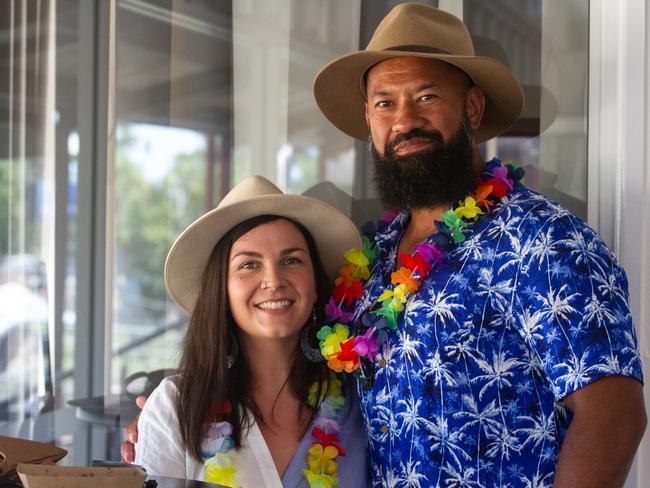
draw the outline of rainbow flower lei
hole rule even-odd
[[[385,213],[377,224],[369,223],[363,226],[362,249],[350,249],[344,256],[344,262],[325,311],[328,321],[317,333],[322,356],[327,360],[329,368],[337,372],[358,373],[366,384],[374,383],[374,365],[381,346],[386,340],[390,331],[396,331],[400,316],[405,309],[405,305],[417,290],[432,268],[456,245],[464,242],[472,224],[482,215],[486,213],[516,185],[520,185],[524,174],[524,170],[509,163],[504,166],[500,165],[489,170],[478,178],[474,191],[456,206],[451,208],[441,215],[441,221],[435,221],[436,231],[427,241],[416,244],[412,254],[400,253],[399,258],[403,265],[390,275],[392,286],[379,296],[370,313],[363,315],[361,325],[356,326],[360,333],[356,335],[350,335],[352,312],[356,303],[363,296],[363,284],[369,277],[369,268],[378,256],[378,249],[374,242],[375,229],[385,228],[398,214],[393,212]]]
[[[339,438],[341,427],[336,420],[339,412],[345,403],[340,379],[333,375],[325,383],[315,382],[310,386],[308,404],[315,409],[320,398],[324,397],[317,414],[312,424],[311,435],[313,439],[307,453],[307,465],[303,473],[311,488],[331,488],[339,484],[337,457],[346,455]],[[234,441],[231,437],[233,430],[232,424],[226,421],[207,424],[206,436],[202,445],[202,455],[205,467],[205,481],[236,488],[236,460],[238,455]],[[230,405],[226,404],[220,413],[230,413]]]

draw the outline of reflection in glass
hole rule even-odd
[[[379,19],[398,2],[390,0],[174,0],[115,0],[115,31],[110,30],[102,1],[44,0],[0,3],[0,433],[53,441],[74,451],[65,460],[118,457],[119,430],[115,420],[128,411],[119,404],[108,432],[98,418],[82,420],[67,402],[94,395],[124,393],[124,379],[137,372],[174,367],[187,316],[166,296],[162,274],[166,253],[177,234],[203,212],[214,207],[235,183],[252,174],[266,175],[285,191],[325,196],[359,223],[378,214],[372,180],[373,168],[365,144],[343,135],[321,115],[313,99],[312,84],[317,71],[332,58],[365,46]],[[480,53],[497,57],[510,65],[523,84],[528,98],[523,119],[505,135],[483,145],[484,153],[519,162],[527,168],[527,183],[586,216],[586,165],[587,1],[575,0],[561,3],[538,0],[463,0],[463,13]],[[111,160],[106,162],[106,120],[115,112],[116,127],[110,127]],[[92,98],[107,81],[116,94],[107,101]],[[107,173],[109,198],[93,183]],[[115,73],[109,68],[107,51],[115,48]],[[99,237],[107,227],[111,243]],[[103,294],[102,281],[113,287]]]
[[[587,88],[588,34],[587,30],[588,4],[587,0],[574,0],[560,4],[538,0],[500,0],[488,3],[477,0],[464,0],[464,19],[473,37],[477,54],[496,58],[510,66],[522,85],[525,97],[524,111],[519,121],[505,134],[486,143],[483,149],[487,159],[496,156],[504,160],[511,160],[525,168],[527,185],[562,203],[585,220],[587,216],[587,118]],[[499,15],[510,11],[513,15]]]
[[[52,419],[46,419],[42,415],[53,410],[54,402],[52,362],[54,349],[51,332],[56,326],[50,320],[53,277],[53,262],[51,251],[54,244],[54,132],[53,120],[48,115],[54,106],[54,72],[49,62],[54,52],[53,38],[46,27],[54,6],[47,2],[40,9],[4,2],[0,7],[0,33],[13,33],[0,46],[3,63],[0,72],[3,82],[3,106],[0,137],[0,245],[0,433],[53,440],[54,434]]]

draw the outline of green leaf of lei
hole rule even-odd
[[[382,308],[381,308],[372,312],[370,312],[376,315],[386,317],[388,324],[388,328],[394,331],[397,329],[397,319],[401,313],[396,311],[391,307],[392,300],[387,300],[382,303]]]
[[[377,246],[373,243],[372,243],[368,237],[364,235],[362,238],[362,251],[371,264],[375,260],[377,256],[379,251]]]

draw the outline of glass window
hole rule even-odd
[[[75,394],[74,371],[75,356],[76,306],[75,283],[76,277],[77,159],[80,144],[78,133],[77,77],[79,6],[76,1],[65,0],[56,2],[0,2],[0,86],[2,115],[0,119],[0,289],[0,434],[31,438],[72,448],[73,423],[57,420]]]
[[[496,58],[509,66],[520,81],[525,97],[525,104],[522,116],[512,128],[501,136],[485,143],[483,150],[486,157],[497,156],[504,160],[512,160],[526,169],[525,184],[562,203],[583,219],[587,219],[587,123],[588,63],[588,0],[573,0],[562,3],[538,0],[500,0],[488,3],[477,0],[463,0],[464,20],[473,37],[477,54]]]
[[[398,0],[91,0],[0,1],[0,405],[0,433],[53,441],[74,450],[66,461],[84,465],[91,457],[118,459],[119,428],[135,411],[131,394],[146,386],[140,372],[175,367],[188,316],[168,298],[162,276],[165,257],[175,237],[193,220],[216,205],[235,183],[254,173],[268,177],[285,191],[327,197],[360,224],[380,213],[372,181],[373,167],[366,144],[342,134],[320,114],[313,97],[313,80],[320,68],[333,58],[365,46],[379,21]],[[527,182],[586,218],[586,115],[588,1],[448,0],[423,2],[462,14],[480,54],[497,57],[510,66],[522,83],[527,98],[523,118],[503,136],[481,145],[485,156],[511,159],[527,168]]]
[[[113,209],[107,214],[113,230],[113,287],[110,330],[111,346],[111,394],[122,392],[134,373],[174,367],[188,316],[168,298],[162,277],[165,256],[175,237],[196,218],[216,205],[232,186],[250,174],[264,174],[284,190],[292,193],[326,191],[313,186],[322,181],[332,181],[345,192],[342,204],[350,211],[355,169],[355,143],[332,127],[318,110],[312,95],[313,78],[326,61],[358,47],[360,3],[341,0],[328,2],[316,1],[230,2],[201,1],[164,3],[118,0],[116,15],[116,143],[114,164]],[[125,410],[132,399],[123,397],[119,399]],[[134,390],[143,386],[141,381],[128,386]]]

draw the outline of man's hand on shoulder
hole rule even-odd
[[[125,436],[126,440],[121,444],[121,452],[122,462],[129,463],[133,463],[135,459],[135,445],[138,440],[138,433],[137,426],[139,418],[139,414],[125,429]],[[147,401],[147,397],[143,396],[136,397],[136,404],[138,408],[142,409]]]

